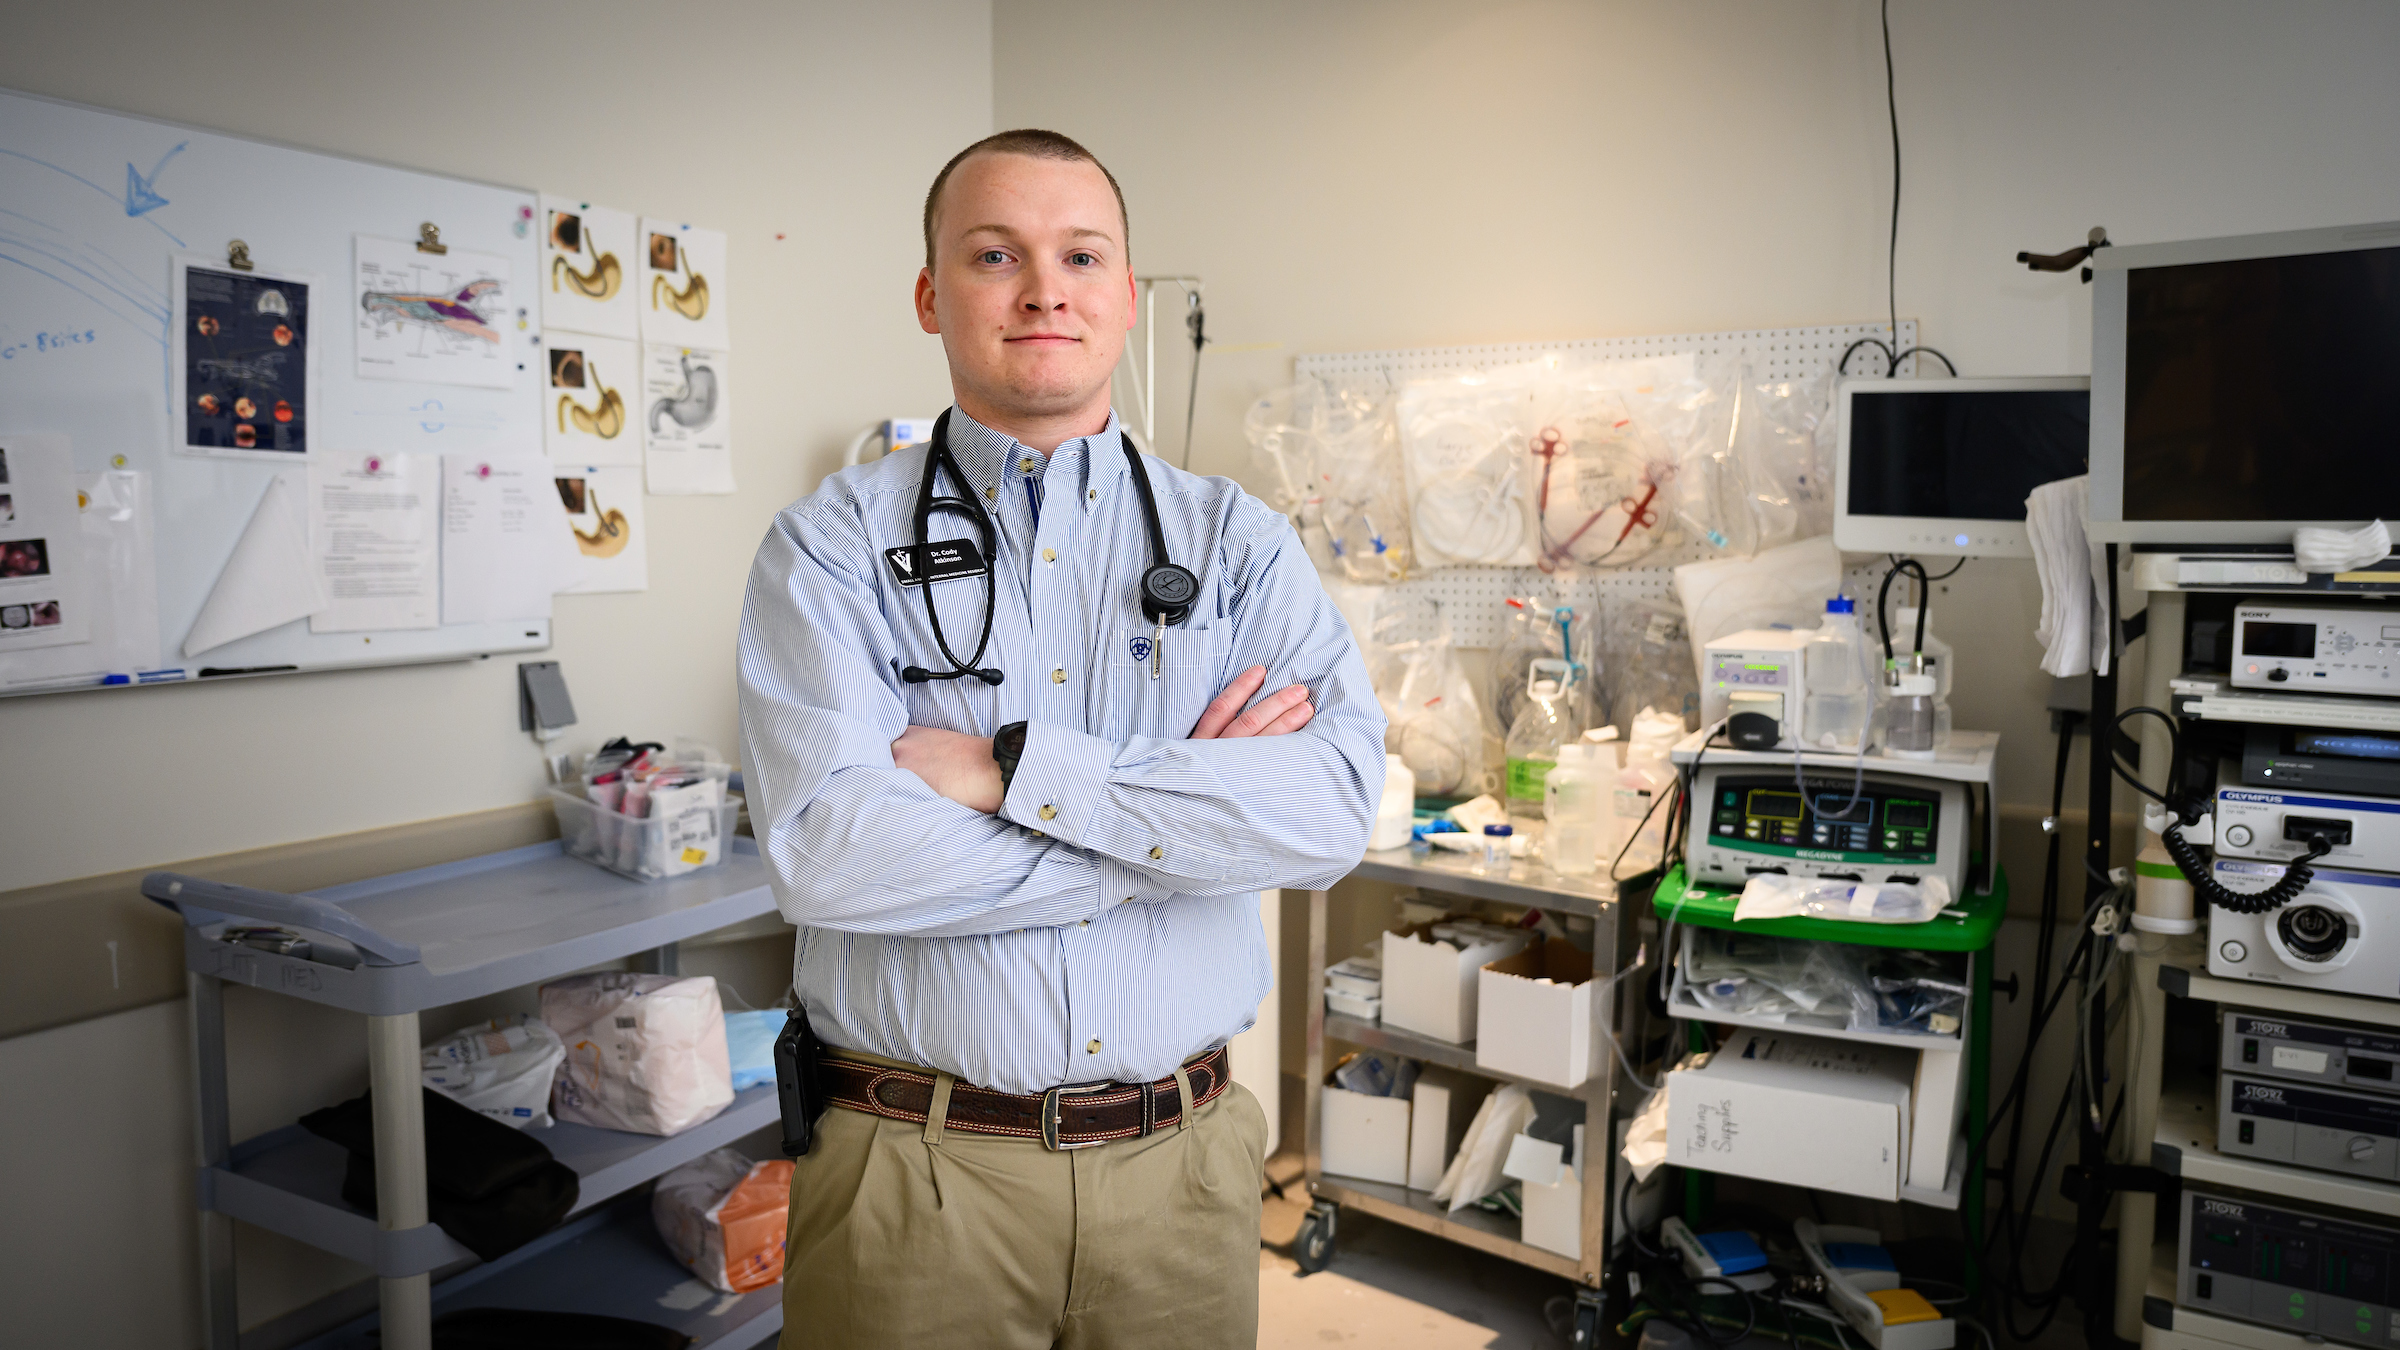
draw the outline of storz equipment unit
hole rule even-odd
[[[2226,1070],[2370,1092],[2400,1093],[2400,1031],[2228,1008],[2223,1018],[2219,1064]]]
[[[1694,880],[1738,889],[1753,874],[1771,872],[1873,883],[1911,883],[1937,875],[1957,894],[1963,894],[1971,841],[1967,793],[1961,783],[1869,771],[1860,781],[1849,771],[1813,770],[1798,780],[1790,767],[1703,764],[1693,787],[1694,817],[1687,862]]]
[[[2400,1100],[2383,1093],[2367,1094],[2316,1088],[2228,1071],[2220,1074],[2218,1148],[2219,1152],[2386,1181],[2400,1180]]]
[[[2314,1339],[2365,1347],[2386,1347],[2400,1340],[2400,1232],[2349,1220],[2339,1220],[2185,1188],[2180,1219],[2177,1301],[2184,1306]]]

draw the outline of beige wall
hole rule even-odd
[[[399,7],[239,0],[200,5],[103,0],[88,4],[0,6],[0,86],[432,171],[564,193],[724,228],[731,236],[731,316],[744,379],[735,414],[737,495],[653,499],[649,592],[561,599],[550,656],[563,662],[582,721],[559,748],[588,750],[610,735],[698,735],[733,748],[732,639],[748,560],[772,513],[830,471],[851,434],[876,418],[940,407],[948,387],[936,344],[910,318],[919,201],[935,168],[991,125],[989,14],[985,0],[913,0],[899,4],[430,2]],[[516,727],[513,660],[0,702],[0,760],[25,784],[0,813],[0,890],[511,805],[539,795],[541,753]],[[168,1003],[2,1042],[0,1209],[15,1217],[0,1241],[0,1304],[23,1343],[171,1347],[196,1340],[188,1172],[191,1143],[182,1009]],[[308,1018],[247,998],[235,1012],[237,1139],[362,1086],[363,1050],[354,1018]],[[240,1244],[245,1323],[286,1311],[364,1273],[247,1229]],[[728,953],[709,969],[740,970],[753,999],[777,994],[756,960]],[[109,974],[96,940],[92,952],[46,953]]]

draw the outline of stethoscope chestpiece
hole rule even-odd
[[[1163,625],[1182,623],[1199,593],[1198,578],[1186,568],[1170,562],[1152,566],[1143,573],[1140,584],[1143,611],[1152,621]]]

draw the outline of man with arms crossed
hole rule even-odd
[[[919,324],[943,340],[954,389],[937,492],[969,504],[932,512],[924,539],[968,548],[912,550],[929,446],[838,473],[777,517],[753,564],[739,639],[740,712],[753,815],[783,913],[799,927],[794,982],[819,1037],[832,1101],[792,1182],[785,1346],[1246,1347],[1256,1343],[1258,1202],[1266,1125],[1257,1100],[1227,1079],[1225,1049],[1272,985],[1256,895],[1262,887],[1326,887],[1361,857],[1383,777],[1383,718],[1353,641],[1285,519],[1234,486],[1144,458],[1166,555],[1199,580],[1188,615],[1162,627],[1142,607],[1154,541],[1109,386],[1136,309],[1125,210],[1114,179],[1084,148],[1056,133],[1016,130],[971,145],[937,176],[925,206],[926,265],[915,286]],[[972,509],[995,525],[988,551]]]

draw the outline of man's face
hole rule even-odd
[[[941,335],[960,400],[1009,418],[1056,418],[1107,405],[1107,388],[1135,315],[1133,282],[1116,195],[1096,164],[985,152],[955,168],[936,207],[934,264],[917,279],[916,302],[922,328]]]

